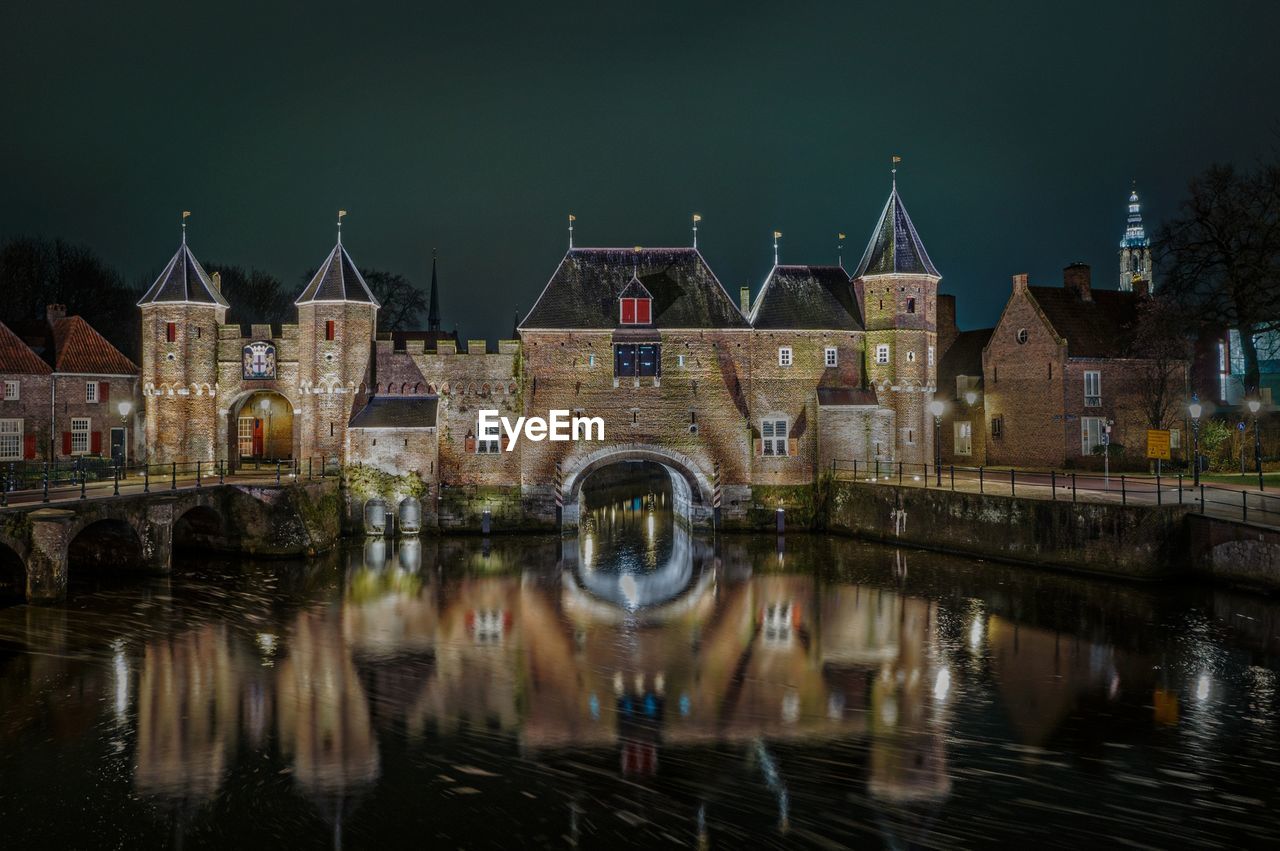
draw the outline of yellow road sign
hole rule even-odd
[[[1169,430],[1147,430],[1147,448],[1146,455],[1148,459],[1171,460],[1171,436]]]

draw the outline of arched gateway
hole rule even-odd
[[[562,491],[564,503],[561,528],[568,533],[578,528],[582,485],[593,472],[610,465],[633,461],[648,461],[662,466],[671,478],[673,511],[677,521],[692,526],[709,526],[712,521],[712,489],[711,476],[693,459],[681,453],[658,446],[643,444],[619,444],[601,448],[592,452],[566,458],[562,463]]]

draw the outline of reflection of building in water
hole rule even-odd
[[[144,651],[138,687],[137,767],[134,778],[139,791],[170,798],[190,800],[211,799],[217,791],[231,755],[236,747],[243,691],[237,665],[225,626],[212,624],[148,643]]]
[[[371,784],[379,776],[379,754],[370,717],[369,702],[345,643],[339,612],[327,608],[301,612],[292,624],[288,655],[277,667],[277,725],[283,752],[292,762],[295,781],[304,792],[316,796],[341,796]]]

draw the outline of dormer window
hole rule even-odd
[[[652,323],[652,296],[636,275],[632,278],[619,297],[620,313],[620,324],[625,325],[648,325]]]

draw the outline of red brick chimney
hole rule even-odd
[[[936,321],[937,347],[939,356],[947,351],[959,334],[956,319],[956,299],[954,294],[938,294],[936,304]]]
[[[46,310],[46,317],[47,323],[51,326],[58,320],[66,318],[67,313],[65,305],[59,304],[48,304]]]
[[[1091,267],[1085,263],[1077,262],[1066,266],[1063,271],[1063,277],[1064,289],[1074,294],[1082,301],[1092,301],[1091,286]]]
[[[1013,293],[1025,292],[1028,286],[1028,273],[1020,273],[1012,276],[1013,288]]]

